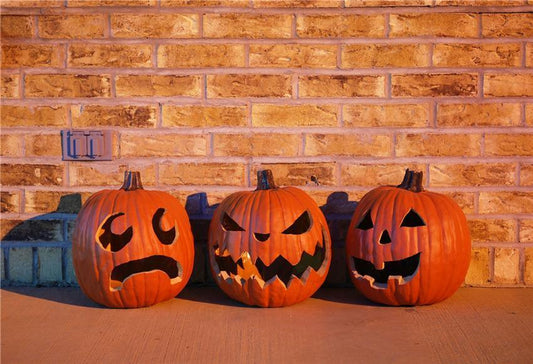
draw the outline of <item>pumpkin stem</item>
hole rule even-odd
[[[123,190],[127,191],[131,191],[139,189],[143,189],[143,188],[139,171],[125,171],[124,176],[124,182],[121,188]]]
[[[257,173],[257,186],[256,190],[261,190],[276,189],[277,187],[275,184],[272,172],[271,170],[259,170]]]
[[[403,180],[401,184],[396,187],[404,189],[414,192],[421,192],[425,190],[422,185],[423,173],[422,171],[418,172],[412,171],[407,168]]]

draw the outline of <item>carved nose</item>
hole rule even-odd
[[[392,242],[391,238],[387,230],[384,230],[380,238],[379,243],[382,244],[388,244]]]
[[[270,236],[270,234],[269,233],[265,234],[259,233],[254,233],[255,238],[259,241],[262,242],[266,241]]]

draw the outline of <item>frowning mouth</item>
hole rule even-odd
[[[181,265],[173,258],[161,255],[155,255],[144,258],[127,262],[114,267],[111,274],[110,287],[111,291],[117,291],[121,289],[125,281],[135,275],[144,273],[148,273],[156,271],[161,271],[167,274],[170,280],[171,285],[175,284],[181,281],[182,271]]]
[[[312,269],[318,272],[323,265],[326,257],[326,248],[317,242],[313,256],[304,251],[298,263],[292,264],[280,255],[270,265],[266,265],[259,257],[253,263],[248,252],[243,252],[236,262],[227,251],[220,253],[218,244],[214,246],[214,257],[219,271],[218,274],[223,277],[228,277],[234,280],[247,279],[251,277],[259,279],[267,284],[277,277],[288,287],[291,280],[295,278],[305,281],[305,273]]]
[[[355,277],[361,279],[366,279],[376,288],[387,289],[389,279],[398,279],[400,284],[404,284],[410,281],[418,272],[421,252],[416,254],[404,259],[393,261],[388,261],[384,263],[383,269],[376,269],[374,265],[369,261],[354,257],[351,258],[352,265],[351,270]]]

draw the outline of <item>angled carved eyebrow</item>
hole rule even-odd
[[[310,228],[312,223],[310,213],[307,211],[305,211],[286,229],[281,233],[286,234],[299,235],[307,232]]]
[[[410,209],[410,210],[403,219],[401,223],[400,227],[411,227],[426,226],[426,224],[422,218],[420,216],[414,209]]]
[[[368,230],[373,228],[374,227],[371,216],[371,212],[369,209],[365,214],[361,220],[357,225],[356,228],[363,230]]]
[[[175,241],[176,237],[176,231],[174,227],[166,231],[162,229],[161,225],[161,221],[162,217],[165,212],[165,208],[159,208],[154,214],[152,221],[152,225],[154,232],[161,243],[165,245],[170,245]]]
[[[101,233],[97,235],[97,240],[104,249],[112,252],[116,252],[120,250],[130,242],[132,238],[133,234],[133,230],[132,226],[128,227],[124,232],[120,234],[116,234],[111,231],[111,225],[115,219],[119,217],[124,215],[124,213],[120,212],[113,214],[109,215],[105,218],[98,231],[101,231]]]
[[[246,231],[236,222],[226,213],[224,213],[222,220],[222,226],[224,230],[229,231]]]

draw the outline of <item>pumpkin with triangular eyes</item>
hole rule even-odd
[[[346,240],[346,256],[351,280],[361,293],[373,301],[389,305],[420,305],[436,303],[450,297],[463,282],[469,266],[471,250],[471,240],[465,216],[459,206],[450,198],[441,194],[425,191],[422,186],[422,172],[415,172],[407,170],[403,182],[397,187],[389,186],[376,188],[365,195],[358,204],[352,218]]]
[[[331,239],[325,218],[318,206],[303,190],[293,187],[276,187],[270,170],[258,171],[258,188],[254,191],[236,192],[224,199],[215,211],[209,227],[208,252],[211,269],[216,282],[225,293],[232,298],[247,304],[265,307],[287,306],[304,300],[312,295],[322,284],[326,278],[331,260]]]
[[[143,190],[139,172],[126,171],[124,185],[118,190],[103,190],[92,195],[83,206],[76,219],[72,245],[73,265],[78,282],[83,292],[94,301],[108,307],[123,308],[144,307],[173,298],[184,288],[192,273],[194,258],[194,243],[188,216],[184,208],[177,199],[165,192]]]

